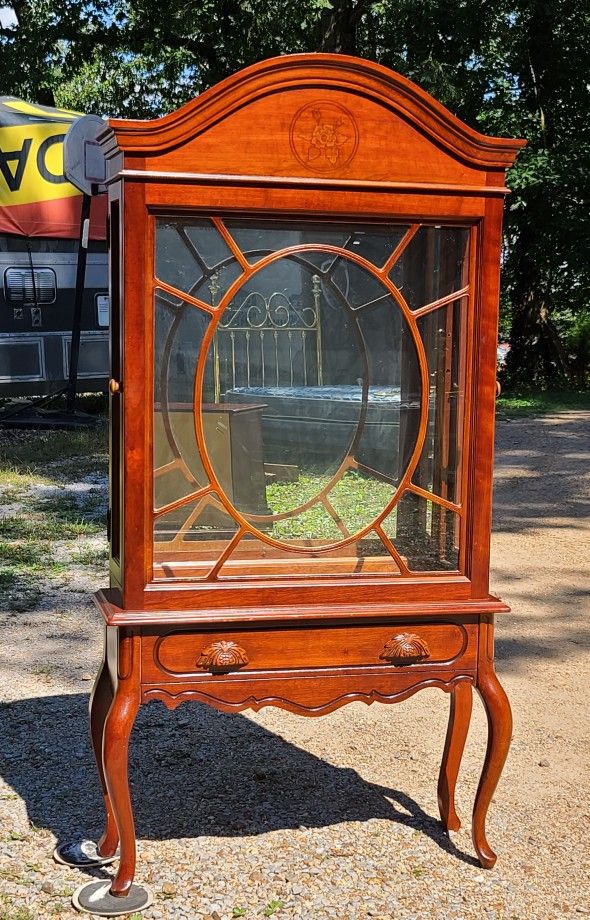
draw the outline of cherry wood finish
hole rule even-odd
[[[106,817],[106,823],[104,832],[98,842],[98,850],[101,856],[107,857],[115,854],[119,841],[119,835],[106,782],[103,764],[103,741],[106,718],[113,700],[113,685],[107,661],[106,644],[105,642],[105,656],[101,667],[98,673],[91,696],[89,706],[91,739],[97,765],[104,804]]]
[[[500,247],[505,175],[523,141],[486,137],[461,123],[420,88],[379,65],[347,56],[295,55],[263,62],[240,72],[173,113],[153,122],[113,121],[96,141],[106,159],[111,219],[111,299],[113,306],[113,382],[111,386],[111,587],[95,597],[105,623],[105,655],[91,700],[91,730],[108,819],[99,852],[112,855],[120,836],[121,861],[110,891],[124,897],[135,872],[135,835],[127,775],[128,741],[138,707],[155,699],[170,708],[194,699],[230,713],[272,705],[308,716],[324,715],[351,701],[397,702],[424,688],[437,687],[450,695],[450,717],[438,784],[441,819],[448,831],[460,827],[453,796],[470,719],[473,686],[479,691],[488,715],[489,741],[473,815],[473,841],[482,866],[491,868],[496,858],[485,838],[485,817],[508,750],[511,728],[510,707],[493,668],[493,619],[508,608],[488,592]],[[294,548],[291,569],[285,574],[280,545],[262,532],[269,552],[245,555],[233,578],[225,576],[223,564],[250,524],[236,510],[237,532],[207,573],[182,561],[176,572],[154,558],[153,521],[161,514],[153,499],[154,383],[154,289],[164,290],[211,320],[200,355],[195,384],[195,429],[204,470],[213,477],[203,442],[199,380],[204,374],[206,345],[233,293],[254,270],[226,229],[230,217],[268,220],[362,221],[376,227],[404,223],[408,230],[384,264],[376,268],[349,251],[345,258],[371,273],[393,293],[415,340],[420,318],[456,299],[463,304],[457,364],[464,394],[457,416],[457,444],[448,440],[449,403],[436,411],[446,429],[439,450],[457,462],[454,498],[444,482],[435,495],[414,475],[427,429],[428,373],[421,341],[416,344],[422,393],[416,445],[392,502],[407,494],[452,512],[458,540],[458,567],[449,571],[416,571],[384,531],[380,518],[371,526],[398,567],[394,574],[375,564],[344,572],[341,562],[356,537],[330,549],[320,567],[314,549]],[[156,219],[190,214],[210,219],[229,247],[243,275],[214,307],[157,278],[154,253]],[[388,273],[421,227],[465,227],[471,248],[457,290],[411,311]],[[311,157],[308,140],[315,123],[331,135],[329,146]],[[438,357],[450,375],[450,345]],[[439,529],[440,542],[450,533],[451,523]],[[190,500],[180,497],[167,507],[176,509]],[[343,257],[342,250],[325,245],[323,250]],[[447,313],[446,334],[450,341],[452,322]],[[195,488],[194,501],[209,490]]]
[[[493,868],[497,858],[487,841],[485,830],[485,822],[488,808],[500,777],[508,753],[512,730],[512,718],[510,705],[507,696],[498,679],[493,667],[494,645],[494,629],[492,617],[483,617],[480,627],[479,665],[476,686],[485,707],[488,721],[488,740],[484,765],[475,799],[472,823],[472,833],[474,846],[481,864],[485,868]]]
[[[472,684],[463,681],[450,693],[450,705],[449,720],[438,784],[438,800],[441,819],[445,828],[450,831],[459,831],[461,823],[455,808],[455,788],[461,761],[469,728],[472,709]]]

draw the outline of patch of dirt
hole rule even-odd
[[[249,917],[261,915],[267,904],[282,901],[276,917],[312,920],[391,920],[561,920],[590,913],[590,685],[589,578],[590,412],[571,412],[534,419],[504,420],[498,423],[491,586],[513,609],[497,621],[497,669],[511,699],[515,722],[512,750],[488,816],[488,838],[500,856],[494,871],[485,873],[473,862],[469,815],[485,750],[486,720],[481,706],[476,706],[458,787],[458,809],[465,826],[447,839],[437,822],[436,780],[445,731],[449,698],[437,691],[422,691],[404,704],[389,707],[354,704],[320,720],[302,719],[276,709],[230,717],[194,704],[169,713],[158,706],[143,707],[133,737],[131,767],[139,840],[138,880],[153,884],[158,897],[145,919],[232,916],[233,905],[245,905]],[[98,833],[102,820],[98,783],[87,739],[87,694],[100,657],[101,626],[90,604],[90,591],[106,582],[105,566],[80,567],[55,581],[37,610],[7,612],[1,625],[0,663],[2,694],[0,745],[0,892],[9,911],[28,910],[27,918],[74,917],[68,895],[88,877],[51,862],[53,842]]]

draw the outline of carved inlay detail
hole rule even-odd
[[[365,692],[361,690],[340,694],[329,700],[313,705],[308,699],[304,702],[292,697],[265,696],[245,695],[237,699],[226,699],[221,694],[234,684],[227,681],[219,685],[221,695],[215,696],[195,688],[174,693],[164,687],[150,687],[143,691],[143,701],[160,700],[168,709],[173,709],[185,702],[196,701],[205,703],[225,712],[237,712],[249,709],[257,711],[267,706],[275,706],[301,715],[318,716],[330,713],[350,702],[363,702],[369,705],[377,701],[384,703],[392,703],[407,699],[421,689],[435,687],[447,692],[453,691],[459,683],[466,682],[474,685],[474,676],[459,674],[446,681],[435,678],[421,680],[411,686],[386,694],[373,690]]]
[[[227,672],[232,670],[236,670],[248,664],[249,660],[245,650],[232,641],[222,640],[213,643],[202,651],[196,664],[200,667],[211,672]]]
[[[394,663],[404,664],[430,657],[430,651],[426,641],[419,636],[411,633],[400,633],[388,640],[385,645],[380,655],[380,658]]]
[[[333,102],[317,101],[302,107],[293,118],[290,130],[290,140],[291,148],[295,156],[303,166],[317,172],[331,171],[342,168],[349,164],[358,149],[359,132],[353,115],[341,105]]]

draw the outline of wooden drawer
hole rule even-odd
[[[142,683],[224,673],[367,667],[401,669],[431,669],[437,667],[467,670],[476,668],[477,636],[477,623],[465,619],[454,621],[399,621],[394,624],[308,627],[302,628],[227,629],[215,631],[163,630],[142,637]]]

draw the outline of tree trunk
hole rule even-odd
[[[316,46],[320,51],[353,55],[357,53],[357,27],[368,6],[368,0],[332,0],[331,7],[323,10],[318,24]]]

